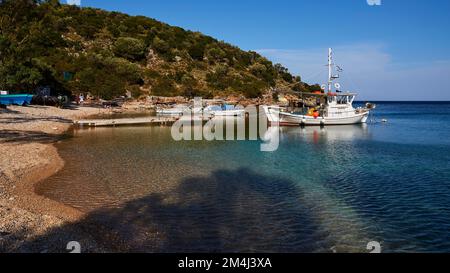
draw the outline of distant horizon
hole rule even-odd
[[[203,0],[189,2],[178,0],[155,0],[149,3],[134,0],[122,1],[81,0],[82,7],[92,7],[134,15],[145,16],[192,31],[198,31],[246,50],[254,50],[276,63],[280,63],[289,69],[293,74],[301,76],[303,81],[312,84],[326,82],[326,70],[323,66],[326,62],[326,48],[334,47],[336,61],[344,70],[340,82],[345,89],[357,92],[363,100],[408,101],[450,101],[450,88],[445,80],[450,74],[450,60],[449,53],[450,33],[446,30],[450,24],[450,2],[441,0],[430,3],[418,0],[383,1],[377,6],[368,5],[367,0],[336,2],[327,0],[319,1],[305,0],[301,1],[283,0],[276,2],[265,0],[250,0],[237,4],[231,1],[214,2]],[[330,10],[335,16],[322,17],[313,11]]]

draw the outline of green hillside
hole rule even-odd
[[[135,98],[142,95],[202,97],[241,95],[251,98],[260,96],[272,87],[282,89],[309,90],[314,88],[300,82],[300,77],[293,77],[281,64],[274,65],[268,60],[255,52],[245,52],[234,46],[197,32],[188,31],[143,16],[130,16],[120,13],[60,4],[57,0],[42,1],[32,0],[0,0],[0,89],[15,91],[32,91],[41,86],[50,86],[54,93],[72,93],[89,92],[101,98],[108,99],[122,95],[130,91]]]

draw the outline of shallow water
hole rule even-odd
[[[74,137],[58,144],[60,153],[67,163],[64,169],[38,186],[37,192],[86,212],[90,218],[116,231],[137,251],[172,252],[182,251],[309,252],[367,252],[366,247],[369,241],[380,241],[383,252],[450,252],[450,121],[450,103],[379,103],[374,117],[377,121],[385,117],[389,122],[365,125],[317,128],[282,128],[279,150],[271,153],[260,152],[260,143],[256,141],[173,141],[168,127],[138,127],[100,128],[74,131]]]

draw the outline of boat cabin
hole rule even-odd
[[[352,104],[357,94],[347,93],[328,93],[327,96],[327,106],[326,106],[323,114],[327,117],[348,116],[352,115],[356,112]]]
[[[327,95],[327,101],[328,105],[332,106],[333,105],[352,105],[353,102],[356,96],[356,94],[347,93],[343,94],[337,93],[330,93],[328,94]]]

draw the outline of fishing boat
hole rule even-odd
[[[234,106],[235,105],[229,105],[225,104],[221,106],[217,105],[213,105],[209,106],[204,109],[204,113],[207,114],[214,116],[242,116],[246,113],[244,109],[240,109]]]
[[[327,90],[327,92],[322,91],[311,93],[298,93],[303,97],[314,97],[318,103],[315,107],[310,107],[306,109],[303,107],[302,111],[289,111],[287,107],[273,106],[263,106],[264,110],[269,122],[274,124],[298,126],[309,125],[315,126],[334,125],[345,125],[366,123],[368,119],[371,110],[375,108],[374,104],[368,103],[363,107],[354,108],[353,105],[354,100],[357,95],[356,93],[344,92],[339,91],[340,87],[339,83],[333,84],[334,80],[339,79],[339,74],[333,74],[336,68],[341,73],[341,69],[333,63],[332,49],[330,48],[328,54],[328,84],[322,88]]]
[[[18,94],[16,95],[0,95],[0,104],[3,105],[18,105],[23,106],[28,105],[31,103],[33,96],[34,95],[26,94]]]
[[[176,105],[169,108],[158,108],[156,111],[158,115],[175,116],[180,116],[187,111],[190,111],[189,108],[190,110],[189,106],[185,105]]]

